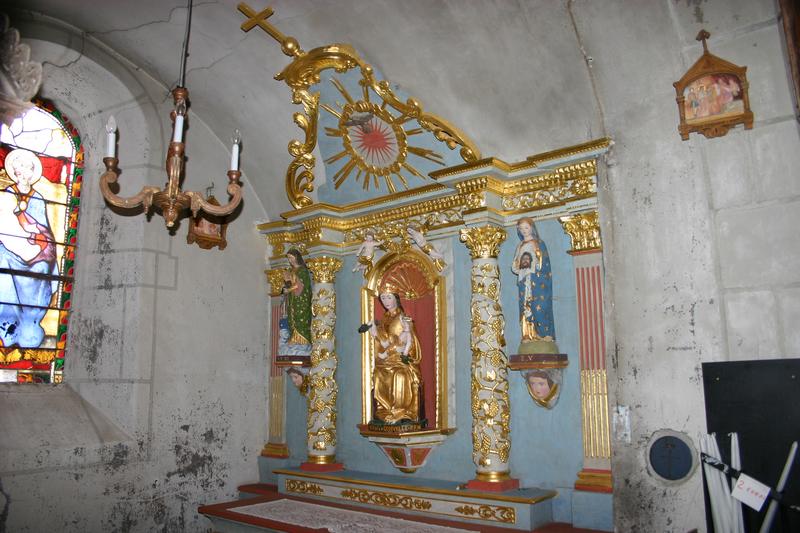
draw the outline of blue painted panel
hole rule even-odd
[[[556,406],[551,411],[535,404],[529,394],[520,372],[509,372],[512,411],[511,428],[512,447],[511,460],[512,474],[520,479],[523,486],[540,486],[546,488],[572,487],[583,462],[582,450],[577,318],[574,268],[572,257],[566,253],[570,246],[570,241],[557,220],[536,222],[537,229],[550,254],[553,282],[553,302],[557,344],[561,353],[569,354],[569,366],[564,369],[560,396]],[[507,354],[514,354],[518,348],[521,336],[520,331],[515,274],[511,273],[511,263],[519,239],[514,227],[510,227],[499,257],[501,271],[502,303],[506,319]]]
[[[520,372],[509,372],[512,409],[511,427],[512,447],[511,460],[512,476],[519,478],[523,487],[534,486],[558,490],[560,495],[554,500],[555,519],[569,522],[574,515],[583,521],[583,527],[603,528],[611,520],[610,499],[599,498],[598,509],[590,512],[583,509],[584,493],[572,490],[575,479],[583,464],[582,450],[577,318],[573,257],[566,253],[571,243],[557,220],[537,222],[537,228],[550,253],[553,276],[554,306],[557,341],[560,351],[569,355],[569,366],[564,370],[561,397],[552,411],[539,407],[530,397]],[[378,448],[358,433],[361,413],[361,339],[356,330],[360,324],[360,274],[352,273],[354,258],[348,255],[336,280],[337,304],[336,347],[339,360],[337,379],[339,384],[337,457],[347,468],[379,474],[400,475]],[[470,397],[470,370],[472,354],[469,346],[470,260],[467,248],[453,236],[455,292],[453,296],[457,327],[455,346],[450,347],[450,356],[455,358],[456,403],[450,407],[456,410],[457,431],[432,453],[424,467],[407,477],[421,477],[465,482],[474,477],[475,469],[472,458]],[[510,268],[515,248],[519,240],[512,226],[499,255],[502,289],[501,302],[505,311],[506,323],[507,354],[516,353],[520,337],[518,318],[516,279]],[[287,401],[289,447],[295,464],[305,459],[305,400],[290,386]]]
[[[613,518],[613,502],[612,494],[606,493],[599,493],[579,491],[575,491],[573,497],[573,508],[572,525],[578,528],[589,528],[604,531],[614,531]]]

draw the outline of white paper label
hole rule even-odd
[[[770,488],[757,480],[741,473],[735,484],[731,494],[733,497],[755,510],[759,512],[768,496]]]

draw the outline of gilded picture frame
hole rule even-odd
[[[726,135],[731,128],[743,123],[745,129],[752,129],[754,117],[750,108],[749,93],[749,85],[746,74],[747,67],[741,67],[711,54],[708,50],[706,41],[710,34],[703,29],[696,38],[703,43],[704,53],[684,75],[680,80],[674,83],[680,120],[678,130],[682,140],[688,140],[690,133],[697,132],[709,139]]]
[[[376,431],[372,423],[375,415],[373,401],[373,376],[376,356],[375,343],[365,332],[362,336],[362,415],[359,430],[362,435],[369,436],[399,430],[404,436],[420,433],[448,433],[452,430],[447,428],[448,412],[447,389],[447,363],[448,353],[446,341],[446,298],[444,281],[429,258],[414,250],[407,250],[402,253],[388,253],[381,258],[370,272],[366,285],[361,288],[361,323],[371,323],[375,318],[374,309],[382,289],[381,284],[387,282],[387,274],[398,274],[397,267],[403,265],[415,266],[426,278],[426,284],[432,292],[435,318],[433,327],[434,337],[431,352],[425,352],[422,358],[433,357],[435,380],[424,385],[431,388],[433,399],[432,409],[435,413],[428,422],[428,426],[424,429],[415,430],[400,426],[394,429],[388,427],[381,431]],[[402,299],[417,297],[400,291]],[[403,277],[402,268],[399,274]]]

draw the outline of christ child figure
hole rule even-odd
[[[356,252],[357,258],[357,263],[352,272],[360,271],[363,272],[370,270],[373,266],[373,260],[376,248],[380,247],[384,242],[375,240],[375,234],[371,231],[366,232],[364,240]]]

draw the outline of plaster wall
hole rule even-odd
[[[266,284],[263,278],[263,243],[251,223],[266,216],[244,177],[244,206],[227,230],[228,248],[207,251],[186,243],[186,220],[172,237],[157,214],[149,223],[144,216],[120,216],[105,204],[98,187],[105,144],[104,122],[113,113],[119,125],[120,195],[133,195],[145,184],[162,185],[165,181],[164,158],[172,127],[167,118],[172,103],[167,88],[148,77],[117,54],[70,27],[48,18],[37,16],[14,20],[32,50],[32,59],[45,63],[42,96],[52,100],[74,123],[82,136],[86,156],[73,302],[64,385],[37,387],[6,385],[0,390],[4,412],[23,412],[28,445],[0,436],[3,459],[0,474],[0,531],[201,531],[208,523],[196,513],[197,505],[235,498],[237,485],[255,479],[255,458],[266,440]],[[229,150],[190,109],[185,188],[203,191],[214,181],[216,197],[224,201]],[[14,432],[3,413],[3,432]]]
[[[685,432],[696,444],[705,427],[701,362],[798,356],[798,338],[787,325],[797,316],[800,249],[796,229],[800,213],[796,168],[800,144],[774,1],[704,1],[631,3],[574,2],[577,32],[591,61],[590,70],[607,132],[615,141],[615,156],[599,191],[606,266],[610,404],[630,407],[631,437],[613,441],[615,526],[618,531],[684,531],[705,526],[701,477],[698,471],[684,484],[667,486],[647,473],[645,451],[653,432],[665,428]],[[709,139],[693,133],[689,141],[681,141],[677,131],[678,116],[673,85],[702,53],[702,46],[693,39],[702,27],[711,32],[710,52],[747,68],[751,104],[756,120],[752,131],[738,127],[723,138]]]

